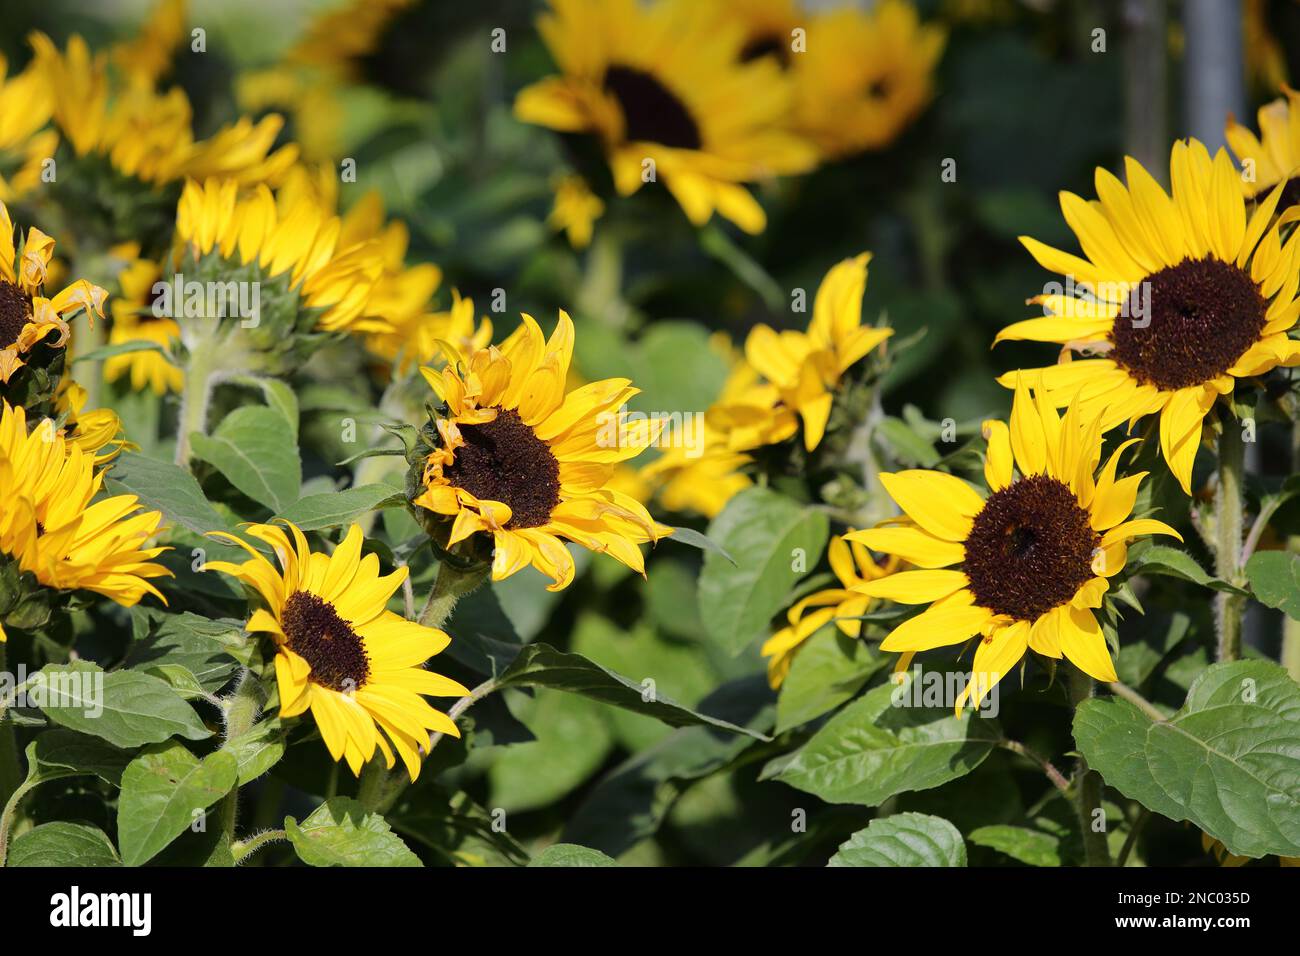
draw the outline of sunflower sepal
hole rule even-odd
[[[37,630],[47,626],[53,617],[56,605],[51,591],[41,585],[32,571],[20,571],[17,561],[6,559],[0,564],[0,626],[27,631]]]

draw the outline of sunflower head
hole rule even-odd
[[[39,184],[43,165],[53,154],[58,142],[58,135],[46,128],[53,109],[53,94],[40,74],[31,66],[17,75],[9,76],[7,60],[0,54],[0,202],[10,202],[27,194]]]
[[[930,607],[896,627],[881,645],[883,650],[902,652],[904,668],[914,653],[977,638],[971,682],[958,700],[958,713],[969,698],[975,708],[1029,650],[1048,658],[1065,658],[1097,681],[1117,680],[1098,616],[1111,579],[1125,567],[1129,540],[1143,534],[1179,535],[1157,519],[1130,518],[1144,474],[1120,475],[1119,460],[1134,441],[1121,443],[1102,466],[1102,421],[1082,416],[1077,402],[1061,417],[1042,392],[1032,393],[1023,379],[1018,384],[1010,422],[985,422],[988,447],[983,494],[952,474],[919,470],[880,475],[883,485],[905,515],[878,527],[845,535],[875,551],[896,556],[916,567],[853,586],[867,596]]]
[[[111,382],[126,379],[133,391],[149,390],[159,396],[181,390],[185,375],[171,358],[173,343],[180,339],[180,327],[175,319],[154,308],[163,274],[162,266],[158,262],[132,257],[117,277],[121,295],[114,297],[109,343],[113,345],[134,343],[154,347],[112,356],[105,360],[103,367],[105,379]]]
[[[135,495],[100,496],[104,474],[96,471],[94,458],[46,419],[30,424],[24,408],[0,402],[0,495],[7,504],[0,514],[0,641],[4,636],[4,625],[26,629],[43,625],[51,610],[69,591],[90,590],[125,606],[133,606],[147,594],[163,599],[150,580],[171,573],[153,561],[165,548],[148,546],[147,541],[159,532],[160,512],[141,512]]]
[[[462,684],[423,668],[424,663],[447,647],[450,639],[443,631],[411,622],[386,608],[407,575],[405,566],[381,576],[378,556],[362,553],[363,532],[354,524],[332,554],[312,551],[302,531],[288,522],[284,526],[253,524],[245,532],[262,545],[262,550],[231,534],[212,533],[245,549],[251,557],[243,563],[209,562],[204,568],[233,576],[248,586],[255,605],[246,626],[248,631],[266,635],[275,643],[275,674],[281,718],[291,718],[310,711],[333,760],[346,762],[355,775],[378,749],[390,770],[399,756],[413,781],[419,775],[422,749],[427,751],[431,732],[460,736],[454,721],[425,702],[424,697],[463,697],[470,693]],[[263,552],[269,548],[278,562],[273,564]]]
[[[1135,160],[1126,159],[1127,186],[1101,168],[1096,173],[1097,200],[1091,203],[1065,191],[1060,208],[1083,248],[1084,259],[1021,236],[1021,240],[1040,265],[1067,278],[1060,291],[1032,298],[1048,315],[1012,324],[998,338],[1060,343],[1064,347],[1060,364],[1046,368],[1014,372],[999,380],[1009,388],[1025,373],[1045,390],[1057,408],[1078,400],[1084,418],[1101,417],[1104,430],[1159,412],[1161,452],[1186,493],[1190,493],[1192,465],[1201,442],[1203,420],[1219,396],[1233,392],[1237,379],[1261,375],[1276,367],[1300,365],[1300,343],[1288,337],[1300,314],[1300,231],[1283,232],[1297,212],[1289,211],[1274,219],[1286,187],[1281,181],[1255,204],[1246,203],[1238,173],[1224,149],[1212,159],[1204,146],[1193,139],[1172,147],[1170,196]],[[1074,351],[1087,353],[1081,360],[1069,360]]]
[[[1243,168],[1242,181],[1247,195],[1262,198],[1281,182],[1285,187],[1278,208],[1284,210],[1300,203],[1300,151],[1300,94],[1283,83],[1282,88],[1284,96],[1267,103],[1258,110],[1259,135],[1239,123],[1230,115],[1225,128],[1225,138]]]
[[[263,184],[242,194],[236,181],[209,179],[202,183],[187,181],[177,209],[177,239],[183,251],[179,276],[166,277],[177,287],[163,313],[176,317],[182,342],[191,352],[214,339],[221,340],[229,358],[274,373],[309,353],[322,336],[336,333],[388,331],[392,326],[372,313],[371,298],[385,271],[382,246],[374,239],[344,243],[341,224],[325,201],[310,189],[284,190],[278,196]],[[240,301],[232,305],[227,289],[235,291]]]
[[[48,413],[64,367],[65,349],[71,335],[69,320],[84,309],[92,323],[95,316],[103,318],[107,291],[81,279],[49,297],[45,286],[55,248],[54,239],[32,226],[21,245],[14,246],[15,229],[6,206],[0,202],[0,395],[13,403]]]
[[[742,183],[809,170],[817,161],[815,148],[787,128],[793,91],[779,64],[766,57],[744,60],[745,31],[739,22],[719,19],[712,5],[683,0],[641,4],[633,0],[553,0],[537,26],[560,72],[521,91],[514,108],[519,119],[563,132],[592,134],[599,139],[619,194],[631,195],[648,182],[662,182],[695,225],[703,225],[716,213],[754,234],[766,227],[765,213]]]
[[[445,368],[421,370],[441,403],[426,431],[426,453],[409,483],[413,506],[425,511],[426,526],[450,548],[478,533],[492,540],[492,577],[499,581],[530,565],[552,579],[551,590],[563,589],[574,579],[574,562],[563,539],[611,556],[639,572],[645,571],[640,546],[672,531],[654,521],[641,503],[611,485],[617,465],[638,455],[658,436],[661,425],[656,418],[623,419],[619,410],[638,392],[627,379],[608,379],[565,391],[574,345],[574,326],[563,310],[549,340],[529,315],[504,343],[453,356]]]

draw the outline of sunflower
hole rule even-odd
[[[388,361],[395,376],[405,376],[412,367],[430,364],[441,357],[445,359],[443,342],[449,344],[456,354],[471,354],[475,351],[487,348],[491,341],[493,328],[490,318],[482,317],[476,324],[473,300],[461,296],[457,289],[452,289],[452,303],[447,310],[408,316],[405,321],[398,319],[394,324],[393,330],[371,334],[367,339],[369,350]]]
[[[49,299],[42,294],[54,254],[55,240],[34,227],[30,228],[20,253],[15,250],[13,224],[6,206],[0,201],[0,383],[8,384],[15,373],[26,364],[25,359],[37,344],[44,343],[57,350],[66,347],[70,333],[68,318],[85,309],[92,322],[96,314],[102,319],[107,292],[83,279],[74,282]]]
[[[85,388],[68,377],[62,377],[55,398],[55,411],[63,422],[63,431],[70,447],[74,444],[91,457],[95,465],[101,465],[113,460],[124,450],[138,447],[126,440],[123,431],[123,425],[117,413],[109,408],[85,409],[89,397]]]
[[[168,358],[174,340],[180,340],[180,326],[173,318],[156,314],[152,307],[155,286],[162,278],[162,268],[157,262],[133,257],[117,277],[122,295],[115,299],[112,311],[113,322],[109,337],[109,344],[152,343],[162,350],[146,349],[112,356],[106,359],[103,366],[105,381],[113,382],[127,376],[131,388],[136,391],[147,389],[160,396],[172,392],[180,392],[184,383],[184,372]]]
[[[134,494],[98,498],[105,473],[96,471],[93,458],[53,428],[49,419],[29,431],[25,410],[0,401],[0,493],[6,505],[0,512],[0,564],[13,562],[21,572],[30,573],[42,587],[64,591],[90,590],[125,606],[133,606],[147,593],[166,601],[148,579],[172,574],[151,560],[166,549],[143,547],[148,539],[159,531],[160,511],[142,512]],[[0,641],[6,635],[0,623]]]
[[[546,222],[553,230],[564,231],[571,246],[576,249],[584,249],[590,244],[595,222],[603,215],[605,207],[603,201],[592,192],[585,179],[576,174],[568,174],[553,182],[554,200],[553,207]]]
[[[880,645],[883,651],[904,653],[903,667],[915,652],[961,643],[979,634],[970,683],[957,702],[958,714],[969,696],[975,708],[1029,649],[1053,659],[1064,657],[1093,679],[1110,682],[1117,678],[1095,610],[1101,607],[1111,578],[1125,567],[1128,543],[1137,535],[1166,534],[1182,540],[1174,529],[1151,518],[1129,519],[1144,472],[1118,477],[1119,459],[1135,438],[1115,449],[1098,474],[1102,448],[1102,420],[1082,414],[1080,403],[1072,404],[1062,418],[1041,391],[1033,393],[1022,378],[1017,385],[1009,426],[997,420],[983,423],[988,443],[985,474],[989,494],[983,495],[954,475],[925,469],[880,474],[881,484],[906,515],[890,524],[845,535],[875,551],[895,556],[917,567],[854,586],[863,594],[904,604],[930,604],[926,610],[896,627]]]
[[[421,768],[420,748],[427,747],[430,731],[460,736],[454,721],[428,704],[421,696],[464,697],[470,692],[456,681],[424,669],[422,665],[451,642],[445,632],[411,622],[388,610],[386,604],[407,577],[406,566],[381,576],[376,554],[362,555],[363,530],[354,523],[333,553],[312,552],[300,528],[286,521],[289,534],[279,526],[259,524],[248,526],[245,533],[271,547],[280,563],[279,571],[261,552],[238,537],[221,532],[211,533],[244,548],[252,557],[241,564],[217,561],[203,567],[233,576],[255,591],[261,605],[252,614],[245,628],[250,632],[270,634],[276,644],[275,669],[279,692],[280,717],[289,718],[310,710],[333,760],[346,762],[355,775],[379,749],[390,769],[395,765],[394,749],[415,781]]]
[[[708,5],[684,0],[662,0],[646,5],[633,0],[552,0],[551,11],[541,16],[538,27],[561,73],[523,89],[515,102],[515,113],[521,120],[569,133],[598,134],[620,195],[632,195],[648,181],[662,181],[694,225],[704,225],[716,212],[752,234],[764,230],[766,219],[762,208],[742,183],[810,170],[817,161],[816,149],[784,128],[792,103],[791,89],[778,65],[765,59],[746,63],[739,60],[745,37],[739,23],[720,23]]]
[[[112,60],[128,77],[131,83],[151,89],[155,87],[158,81],[171,67],[173,56],[186,36],[187,0],[160,0],[135,37],[131,40],[117,44],[112,51]]]
[[[815,297],[813,317],[806,332],[789,330],[778,333],[764,324],[753,328],[745,343],[745,356],[750,365],[779,391],[781,404],[797,412],[803,423],[805,448],[811,452],[821,442],[830,413],[835,391],[845,372],[893,333],[891,329],[861,325],[861,302],[866,283],[870,252],[834,265],[824,278]]]
[[[34,67],[54,96],[53,115],[57,128],[77,157],[98,156],[106,158],[114,172],[151,186],[175,183],[189,177],[201,179],[216,175],[233,179],[244,185],[278,181],[297,160],[297,146],[289,145],[271,152],[284,121],[272,114],[253,124],[246,116],[222,128],[208,140],[195,140],[192,127],[192,111],[188,98],[179,87],[163,93],[137,82],[120,83],[109,72],[106,54],[92,55],[83,38],[72,35],[65,52],[61,52],[45,34],[35,33],[29,38],[34,51]]]
[[[868,582],[879,579],[894,572],[900,562],[893,557],[882,567],[863,545],[840,536],[833,536],[828,547],[828,560],[842,587],[820,590],[799,600],[787,613],[787,625],[773,634],[762,646],[761,654],[768,659],[768,677],[770,686],[775,690],[780,688],[787,676],[795,656],[806,640],[823,627],[833,621],[841,632],[852,638],[860,637],[862,622],[859,618],[875,603],[874,599],[854,589]]]
[[[454,357],[440,372],[426,367],[421,372],[447,409],[435,422],[441,444],[428,455],[423,471],[423,491],[413,501],[432,512],[454,518],[448,541],[449,547],[479,531],[493,535],[492,579],[503,580],[529,564],[553,579],[549,591],[564,589],[574,578],[574,561],[562,538],[610,555],[637,572],[645,572],[640,546],[672,532],[654,521],[639,501],[609,486],[617,465],[636,456],[659,436],[655,419],[621,420],[621,406],[640,391],[623,377],[598,381],[566,393],[565,385],[574,349],[574,325],[563,310],[549,340],[529,315],[505,343]]]
[[[45,161],[52,156],[57,145],[58,135],[45,128],[52,114],[54,96],[42,77],[32,66],[13,77],[7,77],[7,60],[0,54],[0,202],[12,201],[28,192],[38,184]]]
[[[1282,86],[1284,97],[1271,101],[1260,108],[1257,115],[1260,132],[1259,138],[1248,128],[1237,123],[1230,113],[1225,130],[1225,138],[1239,161],[1251,176],[1241,176],[1249,195],[1260,198],[1280,182],[1285,184],[1283,196],[1277,207],[1283,211],[1300,202],[1300,145],[1300,95],[1289,87]]]
[[[904,0],[883,0],[868,12],[848,7],[813,15],[805,14],[793,0],[743,0],[739,3],[717,2],[720,21],[737,20],[746,31],[739,55],[743,63],[765,58],[786,71],[794,90],[794,105],[787,124],[794,132],[813,141],[825,157],[835,158],[887,145],[923,110],[932,97],[932,76],[946,39],[943,29],[922,25],[915,7]]]
[[[1218,397],[1232,392],[1236,378],[1257,376],[1275,367],[1300,365],[1300,343],[1287,338],[1300,313],[1297,231],[1284,243],[1280,233],[1286,217],[1269,227],[1285,187],[1280,183],[1248,213],[1237,173],[1225,149],[1211,159],[1204,145],[1194,140],[1174,144],[1171,161],[1172,199],[1134,159],[1126,159],[1127,188],[1105,170],[1095,172],[1099,201],[1088,202],[1066,191],[1061,194],[1062,211],[1087,256],[1083,259],[1022,236],[1021,241],[1040,265],[1082,286],[1084,295],[1044,294],[1029,300],[1046,308],[1049,316],[1018,322],[1002,330],[996,338],[1062,343],[1066,350],[1092,351],[1100,356],[1031,371],[1058,408],[1078,399],[1085,419],[1101,415],[1104,430],[1160,411],[1160,445],[1167,463],[1187,494],[1204,418]],[[1011,388],[1019,372],[1001,378]]]
[[[209,179],[202,183],[187,181],[177,209],[176,230],[177,240],[189,249],[196,261],[214,253],[227,263],[239,267],[255,263],[266,280],[282,277],[298,298],[302,312],[313,314],[312,327],[321,332],[367,332],[388,330],[390,325],[369,311],[369,301],[384,268],[375,242],[360,242],[344,248],[340,242],[341,222],[327,207],[305,191],[282,195],[280,203],[264,183],[242,197],[236,181]]]

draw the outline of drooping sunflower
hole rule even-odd
[[[429,454],[423,470],[423,491],[413,502],[437,514],[454,518],[447,543],[452,546],[479,531],[493,535],[492,579],[501,580],[530,565],[553,579],[548,590],[560,590],[572,582],[576,568],[563,538],[611,556],[639,573],[645,570],[640,546],[672,532],[654,521],[641,503],[609,486],[617,465],[636,456],[660,435],[655,419],[622,420],[619,409],[639,391],[624,377],[597,381],[565,394],[574,345],[574,325],[564,311],[548,340],[531,317],[499,347],[493,346],[451,359],[442,370],[422,369],[425,378],[447,409],[435,422],[440,444]]]
[[[1225,138],[1238,160],[1252,174],[1249,178],[1243,173],[1242,180],[1249,196],[1262,198],[1279,183],[1285,184],[1282,198],[1278,204],[1278,210],[1283,211],[1300,202],[1300,144],[1300,94],[1286,85],[1281,88],[1285,95],[1262,106],[1257,113],[1260,135],[1238,123],[1230,113],[1225,129]]]
[[[57,134],[45,128],[51,116],[54,96],[43,78],[32,66],[12,77],[7,77],[7,60],[0,54],[0,202],[10,202],[27,193],[39,183],[43,164],[54,153],[58,139]]]
[[[362,555],[362,529],[354,524],[332,554],[313,552],[300,528],[286,521],[288,532],[276,525],[252,524],[245,533],[271,547],[281,567],[277,569],[259,550],[233,534],[212,533],[245,549],[251,558],[241,564],[220,561],[208,562],[203,569],[229,574],[251,587],[260,601],[245,627],[249,632],[270,634],[277,648],[275,660],[280,716],[288,719],[310,710],[333,760],[345,761],[356,775],[378,748],[390,769],[395,765],[394,750],[414,781],[421,770],[420,749],[428,746],[430,731],[460,736],[454,721],[428,704],[422,697],[464,697],[470,692],[457,681],[424,669],[424,663],[447,647],[451,639],[443,631],[411,622],[388,610],[386,605],[408,574],[406,566],[382,576],[376,554]]]
[[[6,505],[0,511],[0,568],[12,562],[20,572],[32,574],[39,586],[60,591],[91,590],[125,606],[133,606],[147,593],[166,601],[149,580],[172,573],[152,560],[166,548],[146,546],[147,540],[159,531],[161,512],[142,512],[134,494],[98,498],[105,473],[95,470],[93,457],[65,439],[48,418],[30,430],[25,410],[0,401],[0,494]],[[6,593],[15,606],[0,608],[0,640],[5,639],[4,624],[24,602]]]
[[[1103,168],[1095,172],[1099,201],[1088,202],[1066,191],[1061,194],[1062,212],[1081,243],[1085,258],[1062,252],[1026,236],[1021,241],[1040,265],[1077,283],[1083,295],[1048,293],[1029,300],[1046,308],[1048,316],[1015,323],[1001,331],[996,338],[1060,343],[1064,347],[1062,363],[1030,372],[1058,408],[1078,399],[1085,419],[1101,415],[1104,430],[1160,411],[1161,452],[1185,492],[1189,493],[1193,462],[1201,440],[1203,420],[1219,396],[1231,393],[1237,378],[1261,375],[1274,367],[1300,365],[1300,343],[1287,337],[1300,315],[1298,299],[1300,231],[1282,240],[1283,217],[1271,224],[1284,190],[1280,183],[1248,213],[1237,172],[1225,149],[1211,159],[1203,144],[1192,140],[1174,144],[1171,161],[1173,198],[1133,159],[1126,158],[1127,188]],[[1078,361],[1064,360],[1074,350],[1101,354]],[[999,380],[1010,388],[1018,371]]]
[[[814,141],[824,157],[835,158],[888,145],[923,110],[933,96],[933,73],[947,38],[938,26],[923,25],[914,6],[904,0],[883,0],[867,12],[850,6],[815,14],[804,12],[794,0],[716,0],[719,19],[739,22],[746,32],[739,56],[743,63],[765,58],[779,65],[787,74],[794,88],[794,105],[788,123],[795,132]]]
[[[970,682],[957,703],[958,713],[969,697],[974,708],[1029,650],[1051,658],[1065,658],[1097,681],[1116,681],[1114,668],[1095,610],[1101,608],[1110,580],[1126,566],[1128,542],[1139,536],[1162,534],[1182,539],[1172,527],[1151,518],[1129,519],[1145,472],[1121,476],[1118,463],[1135,438],[1116,448],[1098,473],[1103,443],[1101,418],[1085,416],[1077,402],[1061,417],[1043,392],[1032,393],[1023,378],[1018,384],[1009,423],[985,421],[987,496],[952,474],[921,469],[879,475],[886,490],[905,514],[891,525],[848,533],[847,538],[916,566],[854,587],[867,596],[930,607],[894,628],[881,645],[883,651],[904,653],[904,667],[912,654],[979,638]]]
[[[820,629],[833,621],[841,632],[855,639],[861,634],[862,621],[858,619],[877,601],[854,588],[893,573],[900,561],[892,557],[882,567],[864,545],[840,536],[833,536],[828,547],[828,560],[842,587],[820,590],[801,599],[787,611],[787,625],[774,633],[762,646],[761,654],[768,659],[768,681],[773,690],[779,689],[787,676],[795,656],[807,640]]]
[[[833,266],[821,283],[814,301],[814,315],[806,332],[791,330],[777,332],[767,325],[756,325],[745,342],[745,356],[750,365],[778,390],[782,405],[797,412],[803,423],[805,448],[811,452],[820,444],[831,410],[835,391],[846,371],[892,334],[892,329],[861,325],[861,307],[871,253],[864,253]]]
[[[20,252],[15,249],[13,224],[6,206],[0,201],[0,383],[8,384],[16,372],[26,364],[26,358],[40,342],[59,351],[66,346],[70,333],[68,319],[84,308],[93,323],[94,315],[103,318],[107,291],[83,279],[77,280],[50,298],[42,295],[55,249],[55,240],[35,227],[30,227]]]
[[[380,250],[374,242],[360,242],[344,248],[340,242],[341,222],[328,208],[304,191],[277,198],[265,184],[242,196],[236,181],[209,179],[202,183],[187,181],[177,209],[176,237],[197,261],[213,253],[236,267],[256,264],[265,280],[282,279],[299,300],[298,317],[313,316],[309,327],[322,332],[367,332],[388,330],[389,324],[369,311],[370,298],[384,270]]]
[[[791,133],[786,122],[792,106],[792,89],[777,64],[767,60],[741,61],[744,32],[737,22],[720,23],[708,5],[686,0],[656,0],[645,5],[634,0],[552,0],[551,9],[539,19],[538,28],[561,73],[523,89],[514,103],[519,119],[564,132],[596,134],[600,139],[619,194],[632,195],[648,181],[663,182],[694,225],[704,225],[716,212],[750,233],[760,233],[767,223],[763,209],[742,184],[809,170],[818,158],[811,144]]]
[[[147,349],[112,356],[105,360],[103,370],[105,380],[112,382],[127,376],[132,390],[141,391],[147,388],[157,395],[180,391],[184,382],[184,372],[166,356],[171,353],[172,343],[181,337],[179,324],[169,316],[157,315],[152,307],[155,286],[162,278],[162,266],[153,260],[132,258],[117,276],[122,295],[114,299],[112,311],[113,322],[109,337],[110,345],[138,342],[156,344],[162,351]]]

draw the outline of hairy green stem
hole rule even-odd
[[[1070,793],[1070,788],[1069,782],[1051,762],[1036,753],[1019,741],[1008,739],[1003,739],[998,742],[999,747],[1023,757],[1040,767],[1054,786],[1063,793]]]
[[[218,365],[219,351],[217,343],[206,338],[201,338],[189,347],[189,356],[184,372],[184,380],[181,393],[175,460],[176,465],[186,467],[191,451],[190,436],[193,432],[205,432],[214,383],[214,374]]]
[[[1074,780],[1076,806],[1085,854],[1085,866],[1110,866],[1111,862],[1106,831],[1095,829],[1095,821],[1102,818],[1102,782],[1099,774],[1090,769],[1085,758],[1081,754],[1078,759]],[[1092,696],[1094,683],[1092,678],[1074,668],[1070,668],[1069,687],[1071,703],[1075,708]]]
[[[280,828],[261,832],[244,841],[232,844],[231,850],[236,865],[242,864],[246,860],[255,852],[268,844],[286,839],[286,832]]]
[[[1155,722],[1167,722],[1167,717],[1149,701],[1135,690],[1122,682],[1109,682],[1106,686],[1113,694],[1126,700],[1134,705]]]
[[[419,623],[424,626],[440,628],[446,623],[459,600],[470,593],[486,581],[489,569],[487,564],[477,565],[462,569],[445,560],[439,568],[438,576],[419,617]]]
[[[260,713],[264,701],[259,680],[249,670],[243,669],[233,694],[223,702],[225,727],[224,740],[230,742],[250,731]],[[237,817],[240,787],[237,783],[224,799],[221,808],[221,819],[223,831],[233,846]]]
[[[1219,458],[1218,481],[1215,498],[1216,575],[1222,580],[1234,585],[1241,585],[1242,578],[1244,446],[1239,426],[1233,418],[1225,416],[1218,444]],[[1245,603],[1244,596],[1224,592],[1217,595],[1218,661],[1231,661],[1239,659],[1241,653],[1242,625]]]

